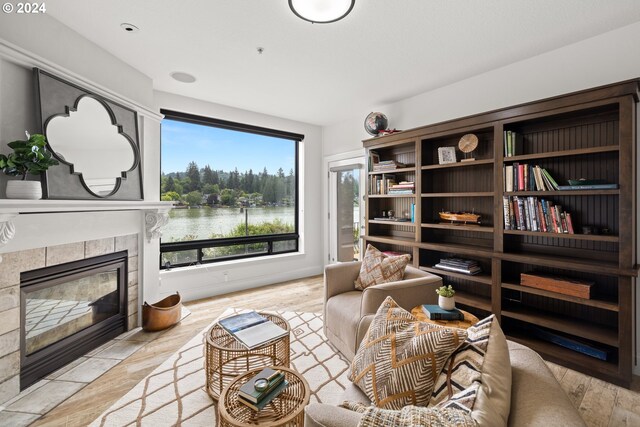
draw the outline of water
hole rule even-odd
[[[246,218],[249,224],[259,224],[265,222],[271,222],[279,218],[285,224],[295,225],[295,207],[273,207],[245,208],[245,212],[241,212],[241,208],[215,208],[207,207],[187,209],[172,209],[169,213],[169,222],[162,230],[162,242],[181,241],[188,235],[196,237],[187,240],[209,239],[213,234],[226,235],[239,224],[245,224]]]

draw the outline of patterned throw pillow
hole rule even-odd
[[[399,410],[390,410],[382,409],[371,406],[366,406],[361,403],[345,401],[340,406],[353,411],[364,414],[359,422],[357,427],[377,427],[402,426],[413,427],[417,426],[424,427],[475,427],[477,426],[473,418],[466,412],[453,409],[443,408],[428,408],[412,406],[407,406]]]
[[[435,381],[449,356],[463,343],[467,335],[463,329],[444,328],[440,326],[418,321],[408,312],[400,307],[391,297],[387,297],[376,313],[364,338],[352,362],[349,377],[369,398],[377,407],[388,409],[399,409],[407,405],[426,406],[431,398]]]
[[[511,386],[511,373],[509,356],[506,340],[494,315],[491,315],[472,326],[467,330],[468,336],[464,344],[459,347],[450,357],[436,382],[429,406],[461,410],[469,413],[478,421],[483,420],[485,425],[506,425],[508,418],[510,406]]]
[[[388,256],[384,254],[373,246],[368,244],[361,266],[359,276],[355,282],[355,289],[362,290],[370,286],[384,283],[402,280],[406,266],[411,259],[410,255]]]

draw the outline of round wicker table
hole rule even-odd
[[[286,388],[260,411],[256,411],[238,401],[238,391],[242,385],[259,373],[262,368],[253,369],[233,379],[223,390],[218,403],[218,410],[220,426],[225,427],[229,426],[240,427],[260,426],[267,427],[304,427],[304,408],[309,403],[310,393],[307,381],[297,372],[291,369],[280,366],[271,366],[272,369],[278,369],[284,372],[285,380],[289,383]]]
[[[205,355],[206,390],[214,400],[218,400],[223,388],[227,385],[238,375],[253,369],[260,369],[271,365],[289,367],[290,363],[290,334],[250,350],[245,347],[216,323],[206,332]],[[290,332],[290,326],[285,319],[275,314],[259,312],[264,317],[286,330]]]
[[[458,328],[462,329],[466,329],[478,322],[479,320],[476,316],[466,311],[459,309],[464,315],[464,320],[433,320],[429,319],[422,309],[422,305],[414,307],[411,311],[411,314],[419,320],[419,321],[426,322],[446,327]]]

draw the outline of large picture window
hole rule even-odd
[[[169,222],[163,229],[161,244],[161,268],[165,268],[298,251],[298,146],[304,135],[171,111],[161,110],[165,117],[161,126],[161,200],[177,202],[169,214]]]

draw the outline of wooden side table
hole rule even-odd
[[[420,305],[415,307],[411,310],[411,314],[419,320],[425,322],[447,327],[466,329],[478,322],[479,320],[476,316],[466,311],[459,309],[464,315],[464,320],[433,320],[429,319],[422,309],[422,305]]]
[[[206,332],[205,355],[205,368],[207,393],[216,401],[223,389],[234,377],[251,369],[261,369],[270,365],[290,367],[290,334],[266,344],[250,350],[245,347],[216,323]],[[260,314],[289,332],[291,327],[285,319],[275,314],[259,312]]]
[[[289,384],[284,390],[261,410],[256,411],[238,401],[238,391],[242,385],[259,373],[263,368],[253,369],[233,379],[223,390],[218,402],[219,426],[224,427],[230,426],[239,427],[247,427],[259,425],[265,427],[304,427],[304,408],[309,403],[310,395],[309,385],[302,375],[291,369],[278,366],[271,366],[272,369],[278,369],[284,372],[286,380]]]

